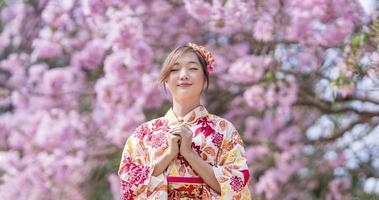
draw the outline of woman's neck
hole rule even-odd
[[[181,101],[173,100],[173,111],[178,118],[178,120],[182,119],[184,116],[194,109],[200,105],[200,98],[199,100],[193,101],[187,101],[189,100]]]

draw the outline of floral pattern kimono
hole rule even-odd
[[[249,172],[246,162],[246,157],[241,137],[233,125],[228,121],[218,116],[208,113],[205,107],[200,105],[184,116],[183,121],[178,121],[171,108],[164,117],[154,119],[139,126],[133,134],[128,138],[123,151],[120,166],[118,173],[121,181],[122,193],[125,199],[224,199],[242,199],[250,200],[250,193],[248,188]],[[162,155],[168,146],[166,136],[170,127],[179,124],[187,124],[193,132],[193,137],[192,148],[201,158],[212,166],[215,176],[221,187],[221,195],[215,191],[203,181],[180,154],[171,162],[165,172],[156,177],[152,176],[154,159]]]

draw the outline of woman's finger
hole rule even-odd
[[[182,131],[180,129],[176,129],[174,130],[170,130],[167,132],[177,132]]]
[[[172,133],[179,132],[179,130],[170,130],[167,132]]]
[[[174,130],[170,130],[167,132],[182,132],[182,129],[176,129]]]
[[[180,137],[181,136],[180,132],[169,132],[172,136],[176,136]]]
[[[173,125],[175,126],[170,126],[170,129],[173,129],[178,128],[182,125]]]
[[[173,128],[168,131],[177,131],[182,129],[179,127],[175,128]]]
[[[176,131],[178,132],[171,133],[180,137],[184,136],[181,134],[184,134],[180,131]]]
[[[176,128],[174,129],[170,129],[167,131],[175,131],[182,130],[180,128]]]
[[[187,125],[183,125],[183,129],[188,131],[191,132],[193,131],[188,127],[190,126]]]

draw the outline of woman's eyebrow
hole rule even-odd
[[[201,64],[195,61],[189,61],[185,64]],[[175,66],[180,65],[180,63],[178,62],[176,62],[172,65]]]
[[[194,61],[188,61],[187,64],[200,64],[198,62]]]

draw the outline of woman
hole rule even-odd
[[[160,80],[170,91],[173,105],[164,116],[142,124],[136,130],[128,139],[123,152],[119,171],[124,199],[251,199],[248,187],[249,173],[246,161],[246,157],[241,138],[234,126],[228,121],[218,116],[210,114],[200,102],[200,96],[203,90],[208,88],[209,80],[209,74],[213,69],[214,58],[204,47],[191,43],[177,48],[169,54],[164,63],[161,71]]]

